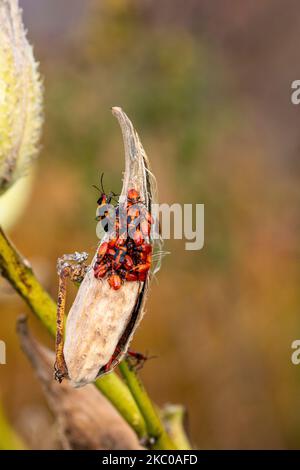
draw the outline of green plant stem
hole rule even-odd
[[[192,448],[186,433],[184,423],[186,420],[186,412],[185,408],[181,405],[166,405],[161,412],[161,416],[170,436],[178,449],[183,450],[190,450]]]
[[[56,327],[56,305],[47,292],[43,289],[41,285],[34,275],[29,262],[23,258],[21,256],[5,235],[1,227],[0,228],[0,272],[4,278],[8,280],[12,286],[21,296],[52,335],[55,335]]]
[[[15,432],[9,423],[4,413],[3,408],[0,402],[0,450],[25,450],[26,446],[22,440]]]
[[[134,399],[130,393],[127,387],[113,371],[103,377],[96,380],[95,385],[102,393],[114,406],[128,423],[135,431],[139,438],[143,439],[147,436],[147,432],[145,422],[140,412]]]
[[[5,235],[0,226],[0,272],[4,278],[8,280],[12,286],[22,297],[36,316],[40,319],[43,324],[54,337],[56,328],[56,304],[49,295],[43,288],[35,276],[29,264],[17,251]],[[139,437],[145,437],[146,433],[146,428],[144,420],[135,401],[126,386],[116,374],[113,372],[96,381],[97,388],[108,398],[123,417],[136,432]]]
[[[150,438],[150,444],[153,449],[167,449],[171,450],[176,448],[175,444],[171,440],[166,431],[158,413],[140,380],[130,365],[130,360],[125,359],[119,366],[120,371],[126,382],[136,402],[145,421],[148,435]]]

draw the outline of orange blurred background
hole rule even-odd
[[[9,234],[18,248],[31,262],[44,287],[56,298],[57,292],[56,260],[61,254],[84,250],[92,253],[97,244],[95,216],[97,193],[92,187],[105,171],[105,189],[120,190],[124,159],[120,130],[109,109],[116,104],[125,110],[138,130],[158,181],[160,202],[205,203],[205,247],[200,251],[185,251],[183,241],[166,241],[164,248],[172,253],[164,259],[162,269],[152,287],[145,318],[134,339],[133,349],[143,352],[147,351],[159,357],[147,363],[141,374],[151,396],[158,404],[183,403],[188,409],[191,440],[196,448],[298,448],[300,444],[300,369],[291,364],[291,342],[300,337],[299,274],[299,109],[290,102],[291,82],[299,77],[298,40],[300,29],[300,7],[297,1],[262,0],[249,3],[234,1],[224,2],[164,0],[160,2],[127,0],[64,0],[21,0],[25,24],[44,78],[45,92],[45,124],[41,150],[29,203]],[[0,367],[0,398],[7,418],[30,448],[55,447],[53,418],[45,402],[41,388],[19,346],[15,331],[16,317],[29,310],[5,282],[0,282],[0,338],[7,343],[7,365]],[[53,348],[53,342],[30,314],[30,324],[40,339]]]

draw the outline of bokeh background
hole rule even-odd
[[[41,149],[28,203],[8,233],[20,250],[30,260],[41,282],[55,298],[57,291],[56,260],[61,254],[79,250],[93,251],[96,247],[95,216],[97,193],[93,187],[104,170],[106,189],[120,190],[124,159],[120,129],[109,111],[112,105],[122,106],[137,127],[157,178],[161,202],[205,203],[205,247],[200,251],[184,251],[184,241],[166,241],[165,248],[172,253],[165,258],[157,283],[153,284],[145,318],[134,340],[133,349],[159,356],[144,366],[141,376],[156,403],[181,403],[187,406],[191,440],[196,448],[300,448],[300,368],[290,362],[292,340],[300,338],[299,273],[299,152],[300,148],[299,117],[300,109],[290,103],[291,81],[300,78],[298,42],[300,30],[300,7],[297,1],[268,0],[215,2],[207,0],[142,0],[64,0],[21,0],[24,18],[45,83],[45,124]],[[7,365],[0,367],[0,402],[6,418],[26,445],[33,448],[55,448],[55,426],[39,385],[26,359],[21,352],[15,331],[16,317],[29,310],[2,280],[0,286],[0,338],[7,342]],[[31,315],[30,325],[42,341],[53,348],[53,343]]]

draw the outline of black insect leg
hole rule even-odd
[[[131,361],[131,367],[137,371],[143,368],[144,365],[147,360],[157,357],[158,356],[148,356],[147,352],[145,355],[141,353],[129,350],[128,350],[126,355]]]

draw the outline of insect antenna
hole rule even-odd
[[[103,182],[104,177],[104,173],[103,171],[100,178],[100,182],[101,190],[97,187],[94,184],[93,187],[94,187],[104,194],[106,194]],[[110,195],[112,200],[116,203],[118,203],[118,200],[114,198],[121,196],[120,195],[115,193],[115,192],[112,191],[108,194]]]
[[[94,188],[101,193],[101,192],[105,194],[104,188],[103,186],[103,182],[104,172],[102,172],[100,179],[100,189],[98,186],[94,185],[91,186]]]
[[[103,184],[104,172],[102,172],[100,179],[101,188],[103,193],[106,194],[104,188]]]

